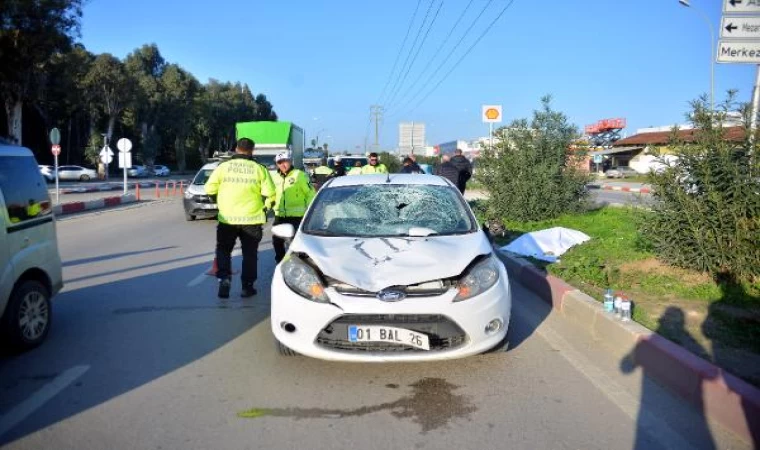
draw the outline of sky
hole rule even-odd
[[[254,93],[265,93],[281,120],[292,121],[306,130],[307,138],[329,143],[331,150],[363,151],[365,142],[374,143],[374,126],[370,126],[370,105],[379,104],[386,108],[379,132],[382,148],[395,148],[398,143],[398,125],[402,120],[426,123],[428,145],[488,135],[488,126],[481,121],[481,104],[502,104],[505,123],[530,117],[544,95],[551,94],[554,108],[564,113],[579,128],[605,118],[627,118],[626,135],[634,134],[638,128],[683,123],[691,100],[710,91],[711,61],[715,54],[706,15],[717,37],[719,33],[722,0],[691,0],[691,8],[682,7],[677,0],[573,0],[295,0],[285,1],[263,0],[88,0],[83,13],[81,42],[93,53],[107,52],[122,58],[143,44],[156,43],[167,62],[179,64],[205,83],[209,78],[247,83]],[[716,102],[724,99],[727,89],[738,89],[740,101],[750,101],[756,66],[743,64],[714,64]]]

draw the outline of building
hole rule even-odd
[[[399,142],[398,149],[401,154],[408,154],[415,153],[416,148],[422,150],[426,145],[425,124],[421,122],[401,122],[399,125]]]
[[[602,155],[603,161],[599,166],[599,171],[605,171],[611,167],[622,166],[628,166],[640,173],[645,174],[662,166],[660,158],[668,160],[668,156],[671,152],[669,147],[673,131],[665,127],[643,129],[638,131],[645,131],[615,142],[612,148],[599,151],[591,152],[591,156]],[[740,126],[729,126],[724,128],[726,141],[740,143],[745,139],[745,129]],[[694,141],[697,130],[690,128],[677,131],[677,138],[687,143]],[[654,129],[659,131],[648,131]],[[658,158],[658,154],[663,156]]]

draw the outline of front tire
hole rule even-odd
[[[89,175],[84,174],[86,175],[80,175],[80,181],[85,182],[89,181],[90,179]]]
[[[2,321],[4,330],[10,342],[11,349],[17,351],[24,351],[39,346],[45,339],[50,329],[52,321],[50,295],[46,287],[40,282],[33,280],[27,280],[15,287],[12,294]]]

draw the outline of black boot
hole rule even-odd
[[[224,279],[219,279],[218,298],[225,299],[229,298],[231,285],[231,281],[228,277]]]
[[[257,290],[254,287],[252,283],[243,283],[241,294],[241,298],[246,298],[254,296],[257,294]]]

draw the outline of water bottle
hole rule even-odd
[[[614,298],[612,289],[607,289],[604,296],[604,308],[605,312],[609,313],[613,313],[614,311]]]
[[[621,318],[622,308],[622,294],[618,292],[614,299],[614,313],[617,318]]]
[[[632,305],[630,300],[627,296],[623,296],[621,303],[621,318],[623,322],[627,322],[631,320],[632,316],[632,312],[631,309]]]

